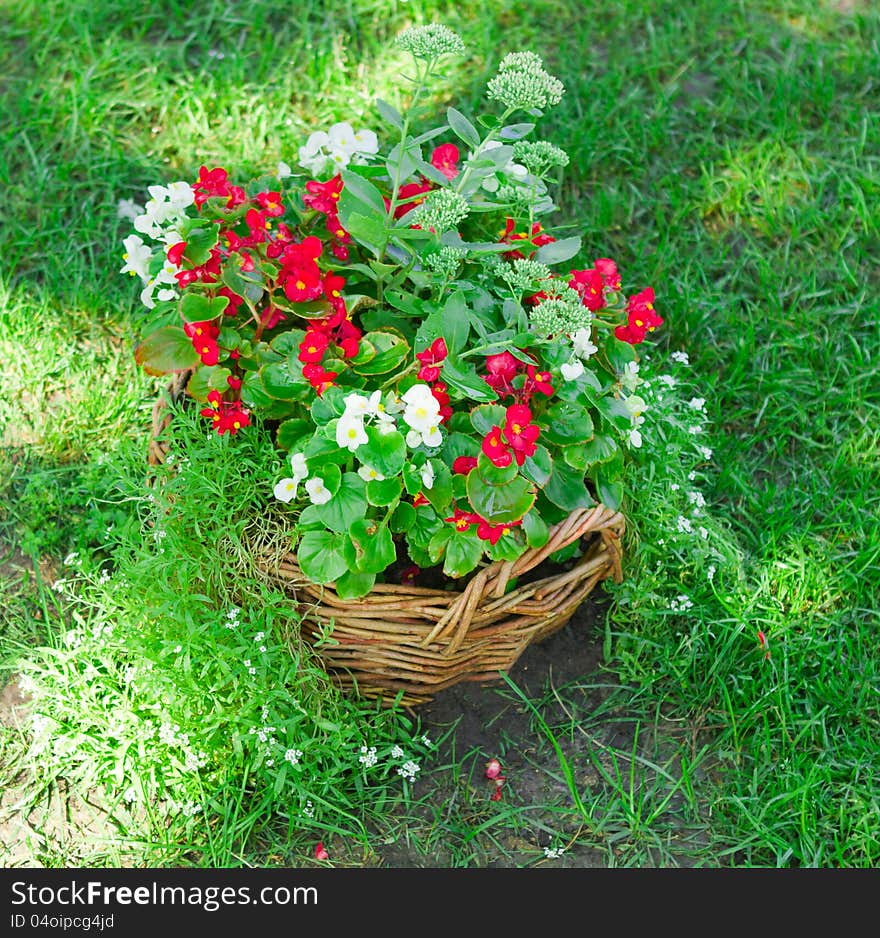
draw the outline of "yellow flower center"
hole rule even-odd
[[[515,435],[519,435],[522,431],[522,426],[515,422],[512,426],[512,430]]]
[[[306,285],[302,280],[297,280],[295,285],[297,289],[301,290],[305,289]]]

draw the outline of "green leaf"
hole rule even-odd
[[[219,226],[213,224],[206,227],[196,227],[189,231],[185,239],[187,247],[184,252],[184,258],[194,266],[201,266],[209,260],[212,249],[217,245],[219,238]]]
[[[455,578],[461,577],[474,569],[479,562],[483,554],[483,544],[477,537],[472,527],[466,532],[453,531],[446,545],[446,553],[443,570],[446,575]]]
[[[497,401],[498,395],[482,378],[478,376],[474,367],[450,356],[443,363],[442,378],[450,390],[458,392],[458,398],[472,401],[491,402]]]
[[[630,343],[624,342],[611,335],[606,341],[605,346],[605,352],[608,358],[609,362],[618,374],[623,373],[627,364],[636,361],[638,357],[634,346]]]
[[[376,426],[369,426],[364,428],[369,442],[358,447],[357,458],[364,465],[368,466],[388,478],[398,475],[401,471],[406,460],[406,447],[405,440],[402,434],[395,430],[383,434]]]
[[[383,571],[396,560],[396,551],[392,537],[387,525],[371,519],[362,518],[352,522],[349,534],[356,553],[355,566],[359,572],[378,574]]]
[[[402,482],[397,478],[390,478],[383,480],[377,480],[366,482],[366,497],[370,505],[377,506],[387,506],[392,504],[402,495]]]
[[[534,258],[538,262],[549,265],[561,263],[573,257],[581,250],[581,237],[569,237],[549,243],[538,248]]]
[[[477,457],[480,451],[480,443],[472,437],[460,432],[451,432],[446,439],[443,448],[442,455],[450,467],[458,456],[463,456]]]
[[[295,445],[314,432],[315,428],[311,421],[300,418],[296,418],[287,420],[281,423],[276,434],[276,442],[280,448],[289,451],[293,449]]]
[[[185,370],[194,367],[200,360],[190,340],[179,325],[170,325],[161,328],[147,336],[135,351],[135,360],[148,374],[156,376]]]
[[[297,560],[304,575],[314,582],[321,584],[329,584],[345,574],[349,569],[350,562],[354,559],[350,540],[346,535],[327,531],[309,530],[302,535],[297,550]]]
[[[200,322],[213,320],[222,315],[229,303],[229,299],[224,296],[209,298],[202,294],[193,292],[185,292],[180,305],[181,313],[188,322]]]
[[[437,515],[431,506],[419,506],[415,510],[415,518],[407,533],[408,542],[425,550],[435,532],[441,528],[445,522]]]
[[[384,217],[386,213],[384,201],[381,193],[371,182],[352,170],[344,169],[341,172],[343,183],[343,192],[347,197],[356,199],[366,209],[371,209],[373,213]],[[372,213],[366,212],[367,216]]]
[[[484,481],[491,485],[503,485],[508,483],[518,475],[518,468],[514,460],[507,467],[500,467],[496,466],[488,459],[484,453],[480,452],[478,456],[478,462],[477,469]]]
[[[583,472],[566,465],[561,459],[554,460],[551,476],[543,490],[547,498],[554,504],[561,508],[571,511],[577,508],[590,507],[595,504],[584,483]]]
[[[484,404],[476,407],[471,411],[470,418],[471,423],[477,432],[483,437],[491,431],[494,426],[504,427],[506,411],[503,406],[495,404]]]
[[[402,336],[396,333],[383,331],[368,332],[364,338],[375,348],[376,354],[369,361],[352,367],[352,371],[363,376],[383,375],[393,371],[409,356],[410,346]]]
[[[443,556],[447,543],[454,532],[454,527],[449,524],[444,524],[432,537],[427,548],[427,552],[433,564],[438,563]]]
[[[582,443],[592,438],[594,431],[592,420],[585,408],[577,404],[566,401],[558,401],[543,414],[538,422],[542,429],[542,435],[552,442],[562,446],[566,446],[576,443]]]
[[[323,395],[314,399],[310,410],[312,419],[316,426],[323,426],[336,417],[342,416],[345,411],[345,404],[344,399],[347,393],[338,387],[334,386],[326,390]]]
[[[288,361],[264,365],[260,371],[263,387],[267,394],[274,398],[282,400],[303,400],[312,396],[311,386],[301,375],[293,375],[290,370]]]
[[[452,496],[452,475],[449,468],[437,458],[429,460],[435,474],[433,485],[430,489],[424,489],[423,493],[438,513],[443,515],[451,508]]]
[[[344,224],[345,228],[354,239],[369,249],[378,257],[387,236],[383,221],[374,216],[369,216],[356,212],[351,214]]]
[[[404,126],[402,115],[393,106],[381,99],[377,98],[375,102],[377,110],[382,119],[401,132]]]
[[[451,107],[447,109],[447,121],[450,128],[456,136],[473,149],[479,146],[481,139],[481,135],[469,120],[460,112]]]
[[[618,445],[613,438],[605,434],[596,434],[593,439],[584,444],[584,453],[588,464],[606,462],[614,457],[619,451]]]
[[[499,132],[499,138],[507,140],[517,140],[529,134],[534,128],[536,124],[524,122],[508,125],[502,128]]]
[[[472,471],[467,478],[467,488],[468,500],[474,511],[491,524],[495,525],[520,520],[535,502],[535,493],[530,483],[520,476],[503,485],[491,485],[484,480],[478,471]]]
[[[308,464],[315,467],[320,466],[323,472],[329,464],[341,464],[347,462],[350,454],[348,450],[340,448],[335,441],[317,433],[306,445],[303,452]]]
[[[355,473],[345,473],[337,490],[329,501],[317,506],[316,516],[320,518],[329,529],[338,532],[348,532],[354,522],[364,517],[367,507],[364,481]],[[337,467],[330,464],[311,474],[323,478],[325,487],[331,488],[324,474],[334,471],[339,472]]]
[[[543,488],[551,476],[553,461],[548,450],[539,443],[533,456],[526,457],[522,470],[523,474],[538,486]]]
[[[404,533],[410,530],[416,520],[416,510],[411,504],[405,503],[400,503],[394,511],[391,518],[390,525],[391,530],[395,533]]]
[[[369,593],[375,584],[376,578],[375,574],[356,571],[348,571],[336,580],[334,587],[339,598],[347,601],[361,598]]]
[[[549,539],[549,530],[548,526],[541,516],[536,508],[526,513],[523,519],[522,527],[525,535],[528,546],[534,548],[539,548],[545,545]]]
[[[231,373],[229,369],[219,365],[214,366],[202,366],[197,368],[187,384],[187,393],[196,400],[202,402],[206,401],[209,393],[214,390],[225,392],[229,387],[227,380]]]

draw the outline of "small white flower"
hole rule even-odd
[[[598,347],[592,342],[592,334],[590,328],[583,328],[576,331],[571,337],[575,355],[582,359],[587,359],[598,351]]]
[[[585,367],[580,359],[574,357],[570,362],[566,363],[561,366],[561,374],[566,381],[574,381],[584,373]]]
[[[310,819],[314,817],[314,808],[313,804],[311,800],[307,800],[305,807],[303,809],[303,814],[305,817]]]
[[[689,365],[689,358],[687,353],[683,351],[676,351],[672,352],[670,357],[675,361],[685,365]]]
[[[699,411],[705,411],[705,398],[695,397],[688,402],[688,407],[694,410]]]
[[[429,490],[432,489],[435,479],[435,473],[432,464],[427,461],[420,471],[420,475],[424,488]]]
[[[701,508],[705,506],[705,499],[701,492],[697,491],[687,491],[687,497],[690,503],[694,505],[698,508]]]
[[[548,859],[558,859],[562,857],[565,852],[565,848],[563,847],[553,848],[548,846],[543,848],[544,855]]]
[[[711,448],[704,446],[698,446],[697,448],[699,452],[700,452],[704,459],[708,460],[712,458],[713,452]]]
[[[78,552],[74,551],[67,554],[63,561],[63,565],[68,566],[75,566],[79,564],[80,556]]]
[[[426,735],[421,735],[421,741],[424,746],[429,748],[432,746],[432,742],[430,738]]]
[[[306,490],[309,495],[312,504],[319,505],[328,502],[332,497],[331,493],[325,486],[322,477],[315,476],[305,482],[305,486]]]
[[[628,442],[631,447],[640,449],[643,443],[642,433],[636,428],[632,428],[628,434]]]
[[[359,394],[354,393],[347,395],[344,399],[345,408],[343,416],[363,418],[371,412],[371,399]],[[381,394],[378,390],[375,394]]]
[[[665,374],[659,376],[658,380],[663,384],[670,388],[674,388],[677,384],[677,380],[674,376]]]
[[[284,758],[292,765],[298,765],[303,755],[303,751],[293,748],[291,748],[286,750]]]
[[[347,449],[351,452],[355,452],[360,446],[368,442],[362,417],[345,413],[339,418],[336,429],[336,442],[339,447]]]
[[[716,573],[716,569],[715,565],[710,565],[707,569],[707,578],[710,582],[713,581]]]
[[[420,767],[418,763],[410,759],[397,769],[397,774],[404,778],[412,782],[415,781],[416,775],[420,772]]]
[[[392,758],[404,758],[404,751],[399,745],[395,745],[391,750],[391,754]]]
[[[385,479],[385,476],[369,466],[363,465],[358,470],[358,475],[365,481],[381,481]]]
[[[628,362],[625,366],[624,370],[621,376],[621,382],[623,387],[633,392],[640,382],[639,373],[639,366],[637,362]]]
[[[121,219],[125,219],[133,222],[136,217],[143,213],[143,206],[130,199],[120,199],[117,204],[117,217]]]
[[[684,533],[689,534],[693,533],[693,526],[690,520],[685,517],[680,515],[676,520],[676,526],[679,533]]]
[[[279,161],[276,171],[277,178],[282,179],[289,178],[292,174],[292,169],[285,161]]]
[[[274,494],[275,498],[285,503],[288,503],[297,496],[296,495],[299,483],[299,480],[295,478],[286,478],[279,481],[274,488]]]
[[[290,460],[293,479],[300,480],[305,479],[308,475],[307,463],[303,453],[296,453],[292,455]]]
[[[152,249],[144,243],[143,239],[133,234],[124,239],[123,244],[125,251],[123,258],[125,262],[124,266],[120,269],[119,273],[128,273],[133,276],[137,275],[146,284],[150,278],[148,267],[152,256]]]
[[[368,747],[365,745],[360,748],[359,762],[368,768],[373,766],[378,762],[377,747]]]
[[[348,122],[341,122],[331,126],[328,130],[328,147],[344,155],[345,157],[350,158],[358,148],[353,128]]]
[[[265,637],[265,633],[262,631],[258,631],[255,635],[253,639],[254,642],[262,642]],[[264,721],[266,718],[266,708],[264,708]]]

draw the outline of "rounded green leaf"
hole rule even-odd
[[[370,505],[377,506],[388,506],[395,502],[400,496],[402,492],[402,484],[399,478],[391,478],[383,480],[371,481],[366,483],[366,497]]]
[[[321,584],[329,584],[345,574],[349,569],[346,546],[350,549],[350,542],[345,534],[316,530],[309,530],[302,535],[297,550],[297,560],[304,575],[314,582]]]
[[[522,477],[518,477],[503,485],[490,485],[480,475],[478,471],[468,474],[467,488],[468,500],[474,511],[491,524],[495,525],[520,520],[535,502],[535,492],[531,484]]]
[[[316,515],[332,530],[338,532],[348,532],[353,524],[364,517],[367,507],[364,481],[355,473],[345,473],[330,500],[317,506]],[[325,487],[331,488],[324,474],[339,474],[339,468],[334,465],[321,466],[319,471],[312,474],[323,478]]]
[[[370,332],[364,337],[376,351],[375,355],[366,362],[356,365],[352,365],[352,371],[363,376],[382,375],[393,371],[409,356],[410,346],[401,335],[391,332]]]
[[[406,461],[406,447],[405,440],[402,434],[395,430],[383,434],[376,426],[368,426],[366,430],[368,442],[358,447],[357,458],[363,464],[390,478],[399,474],[403,468]]]

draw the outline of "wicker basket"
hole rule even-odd
[[[407,585],[376,584],[368,595],[358,600],[342,600],[331,585],[320,586],[303,577],[294,553],[272,558],[256,556],[258,565],[273,584],[283,589],[298,604],[303,632],[341,687],[390,704],[398,698],[407,707],[425,703],[441,690],[464,681],[490,683],[509,670],[530,643],[540,641],[563,627],[599,582],[607,578],[622,579],[620,541],[625,524],[623,515],[600,504],[590,509],[578,509],[550,530],[550,539],[542,548],[529,549],[515,561],[497,561],[481,569],[459,588],[441,590]],[[165,397],[154,406],[149,458],[151,465],[163,463],[168,451],[160,433],[170,420]],[[583,553],[569,569],[540,567],[549,555],[583,538]],[[182,394],[188,375],[180,375],[168,389],[172,399]]]

